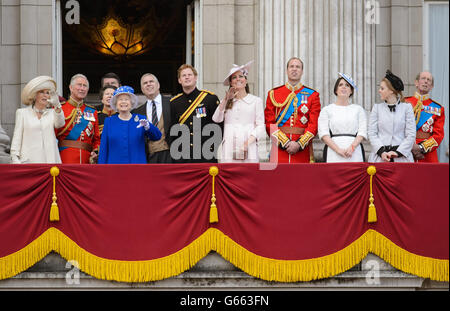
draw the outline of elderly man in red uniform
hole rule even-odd
[[[437,153],[437,149],[444,138],[444,129],[445,119],[444,108],[439,104],[431,99],[429,94],[434,86],[434,79],[431,73],[427,72],[421,72],[415,79],[416,92],[414,96],[406,98],[406,101],[412,104],[414,110],[416,121],[416,128],[417,132],[416,137],[416,143],[413,147],[412,151],[416,162],[439,162]]]
[[[287,65],[287,71],[288,81],[285,85],[272,89],[268,94],[265,111],[265,120],[267,133],[278,146],[271,149],[271,162],[276,162],[277,158],[279,163],[309,163],[314,161],[312,146],[312,140],[316,136],[318,127],[318,118],[321,110],[320,97],[318,92],[301,84],[301,78],[303,74],[303,62],[298,58],[295,57],[290,59]]]
[[[87,78],[83,74],[78,74],[72,77],[69,88],[70,90],[70,99],[62,105],[66,121],[65,126],[59,129],[56,133],[59,143],[59,147],[62,163],[79,164],[86,164],[95,162],[100,143],[100,137],[97,112],[94,107],[87,106],[84,102],[89,90],[89,83]]]

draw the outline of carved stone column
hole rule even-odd
[[[370,13],[364,1],[344,0],[340,1],[330,0],[261,0],[259,4],[259,96],[266,97],[269,90],[274,87],[284,84],[286,80],[286,64],[289,59],[294,56],[300,57],[304,62],[305,67],[302,82],[320,93],[322,107],[334,102],[333,87],[340,71],[350,74],[356,81],[358,85],[358,90],[355,94],[353,101],[370,111],[376,96],[375,65],[375,24],[366,22],[366,16]]]

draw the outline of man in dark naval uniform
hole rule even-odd
[[[178,81],[184,91],[171,99],[171,146],[170,151],[174,163],[202,163],[204,162],[217,163],[217,149],[222,140],[222,124],[219,125],[213,122],[212,117],[219,103],[218,97],[214,94],[205,90],[198,90],[197,85],[197,78],[198,74],[195,68],[190,65],[184,64],[178,70]]]

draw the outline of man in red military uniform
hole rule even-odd
[[[434,86],[434,79],[431,73],[427,72],[421,72],[415,79],[416,92],[414,96],[406,98],[406,101],[412,104],[414,110],[416,121],[416,128],[417,132],[416,137],[416,143],[413,147],[412,151],[416,162],[439,162],[437,153],[437,149],[444,138],[444,130],[445,118],[444,109],[442,106],[431,99],[429,94]]]
[[[85,105],[84,100],[88,93],[89,87],[89,83],[87,79],[84,75],[78,74],[72,77],[70,84],[70,99],[62,105],[66,121],[65,126],[56,131],[62,163],[79,164],[86,164],[95,162],[100,143],[100,137],[97,112],[95,108]]]
[[[303,74],[303,62],[298,58],[291,58],[287,65],[287,71],[288,81],[285,85],[272,89],[268,94],[265,111],[265,120],[267,133],[277,145],[272,147],[271,156],[271,162],[286,163],[309,163],[314,162],[312,146],[312,140],[317,135],[318,119],[321,110],[320,97],[318,92],[301,84],[300,81]]]

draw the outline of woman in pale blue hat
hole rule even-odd
[[[111,103],[111,108],[118,113],[105,119],[101,140],[99,155],[98,164],[146,164],[147,162],[145,149],[146,139],[154,141],[161,139],[161,133],[158,128],[153,125],[147,120],[145,116],[137,114],[132,114],[131,111],[137,107],[138,101],[133,89],[128,86],[123,86],[115,90]]]
[[[336,82],[334,88],[334,93],[336,96],[336,101],[322,109],[318,120],[318,134],[325,144],[323,157],[325,162],[365,162],[365,157],[364,150],[361,142],[367,138],[367,115],[364,109],[359,105],[350,103],[350,100],[357,88],[356,84],[352,78],[347,74],[339,73],[339,77]]]
[[[264,117],[264,108],[262,99],[249,93],[248,81],[247,80],[251,63],[251,62],[241,66],[233,65],[223,84],[229,87],[225,97],[218,106],[212,118],[214,122],[219,123],[224,122],[224,131],[222,144],[218,154],[219,162],[250,163],[255,163],[259,162],[259,155],[257,141],[265,136]]]

